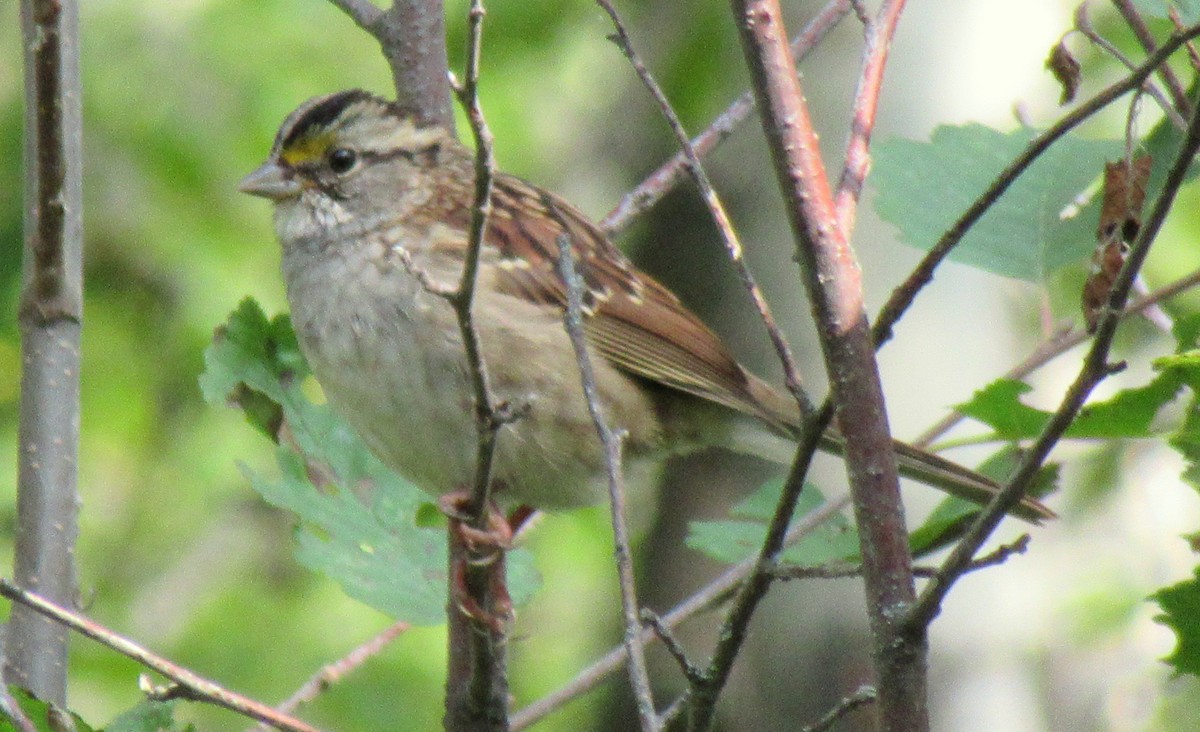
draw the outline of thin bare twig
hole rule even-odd
[[[1200,71],[1200,52],[1193,43],[1189,42],[1186,47],[1191,65],[1194,71]],[[1172,5],[1168,7],[1168,14],[1177,32],[1184,30],[1185,26],[1182,18],[1177,7]]]
[[[942,601],[976,553],[1007,511],[1018,501],[1055,444],[1070,425],[1095,385],[1119,368],[1108,363],[1107,358],[1133,282],[1172,205],[1200,144],[1200,107],[1192,105],[1193,112],[1185,139],[1151,211],[1130,248],[1128,257],[1117,278],[1095,333],[1093,345],[1086,356],[1078,376],[1065,395],[1060,406],[1032,446],[1005,487],[982,512],[945,561],[939,574],[930,581],[904,621],[910,632],[922,632],[939,612]]]
[[[1135,70],[1137,66],[1132,59],[1127,56],[1098,32],[1090,21],[1089,6],[1086,2],[1079,5],[1075,14],[1075,26],[1077,31],[1102,50],[1110,55],[1129,70]],[[1187,120],[1178,110],[1174,108],[1161,89],[1147,78],[1141,88],[1153,98],[1173,125],[1182,132],[1186,129]]]
[[[8,685],[0,685],[0,716],[14,725],[18,732],[38,732],[37,728],[29,718],[12,695]]]
[[[620,232],[638,215],[650,209],[679,183],[686,171],[688,155],[684,147],[623,197],[599,225],[610,237]],[[703,158],[734,132],[754,111],[754,99],[752,90],[747,90],[714,119],[708,128],[690,141],[697,156]],[[816,14],[792,42],[792,51],[798,62],[802,61],[847,14],[851,4],[848,0],[830,0],[821,11]]]
[[[800,732],[823,732],[829,729],[838,721],[851,712],[867,704],[874,702],[878,696],[875,687],[864,685],[853,693],[843,698],[838,704],[819,720],[808,726],[802,728]]]
[[[1157,48],[1157,43],[1138,11],[1130,0],[1113,0],[1113,4],[1132,30],[1146,53],[1153,54]],[[1174,106],[1184,117],[1191,117],[1191,106],[1183,86],[1172,68],[1164,64],[1158,68],[1158,74],[1170,92],[1174,101]]]
[[[317,732],[316,728],[280,713],[261,703],[234,693],[217,684],[150,652],[145,648],[78,613],[19,587],[6,579],[0,578],[0,594],[12,601],[30,609],[115,651],[151,669],[187,689],[188,698],[222,707],[289,732]]]
[[[863,62],[852,108],[853,114],[849,139],[844,157],[844,167],[834,199],[838,223],[844,236],[849,237],[856,214],[857,205],[870,165],[869,147],[876,120],[879,99],[890,46],[905,3],[900,0],[883,3],[875,18],[866,24],[866,42],[863,54]]]
[[[650,625],[656,636],[679,666],[686,679],[692,684],[705,682],[704,671],[690,661],[683,646],[659,616],[645,608],[642,612],[642,618]]]
[[[1068,132],[1121,96],[1137,88],[1182,45],[1200,34],[1200,24],[1173,36],[1133,72],[1124,79],[1109,86],[1075,109],[1035,138],[1021,154],[1000,173],[984,193],[977,198],[923,258],[901,285],[895,289],[876,317],[873,328],[873,338],[877,348],[889,340],[894,326],[912,303],[921,289],[930,282],[937,267],[966,234],[1029,166],[1056,141]]]
[[[696,185],[718,230],[728,254],[768,333],[784,371],[786,386],[796,399],[802,411],[807,413],[812,411],[812,404],[804,392],[799,371],[790,348],[772,313],[769,305],[744,259],[744,250],[725,209],[705,171],[686,131],[666,96],[634,49],[626,29],[610,0],[597,0],[597,4],[601,6],[610,17],[616,30],[613,38],[655,100],[682,148],[686,161],[686,168]]]
[[[827,564],[805,566],[783,565],[776,567],[774,571],[776,578],[783,580],[808,579],[836,579],[862,577],[862,565],[843,562],[832,562]],[[1017,540],[1001,546],[989,554],[971,561],[965,571],[971,572],[1005,563],[1013,554],[1023,554],[1027,549],[1030,539],[1029,534],[1022,534]],[[937,568],[925,566],[914,566],[913,575],[919,577],[934,577],[941,570]]]
[[[588,410],[603,448],[609,490],[611,521],[614,534],[614,554],[617,566],[622,603],[625,648],[629,659],[629,674],[643,732],[654,732],[660,729],[646,666],[639,603],[637,598],[626,514],[626,496],[621,455],[624,434],[611,430],[602,411],[592,363],[587,347],[583,321],[583,282],[573,255],[570,237],[564,233],[558,237],[558,269],[567,293],[567,306],[564,312],[564,324],[574,350]]]
[[[472,379],[479,458],[472,493],[471,514],[475,528],[483,529],[491,485],[491,470],[498,427],[489,377],[472,313],[480,258],[492,209],[491,198],[495,164],[493,150],[494,139],[484,119],[478,99],[478,80],[482,35],[482,22],[485,15],[482,0],[473,0],[470,9],[468,60],[460,98],[465,106],[476,145],[475,170],[475,196],[463,269],[457,290],[447,297],[455,309]]]
[[[362,644],[338,660],[326,665],[316,672],[285,701],[276,706],[277,711],[284,714],[292,714],[300,705],[308,703],[350,673],[378,654],[397,637],[412,627],[407,622],[397,622]],[[255,730],[269,730],[267,723],[260,723]]]
[[[716,701],[726,682],[746,637],[751,619],[773,581],[772,571],[779,555],[787,544],[788,530],[812,460],[820,440],[833,414],[827,399],[826,405],[805,420],[795,459],[789,471],[762,544],[733,600],[731,608],[718,634],[719,640],[704,675],[704,683],[692,683],[688,691],[690,724],[692,729],[703,729],[705,724],[710,724]],[[829,508],[841,511],[849,502],[848,497],[830,504]]]
[[[578,674],[575,678],[556,691],[529,705],[511,716],[512,732],[518,732],[531,726],[575,698],[588,692],[617,670],[626,662],[627,654],[624,646],[619,646]],[[665,628],[673,628],[724,601],[757,571],[761,571],[759,558],[755,557],[728,568],[722,574],[659,618]],[[847,505],[848,499],[843,496],[831,500],[799,520],[788,531],[783,543],[789,545],[808,535],[840,512]],[[643,640],[651,640],[655,637],[652,629],[643,629]]]

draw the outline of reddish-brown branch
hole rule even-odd
[[[862,299],[861,272],[839,222],[802,89],[787,46],[779,4],[774,0],[734,0],[733,6],[762,121],[797,244],[799,259],[817,324],[841,429],[847,438],[846,460],[859,531],[879,693],[879,713],[883,730],[928,730],[925,669],[927,648],[923,634],[902,637],[898,620],[916,598],[894,455],[878,371]],[[694,715],[694,728],[707,728],[707,720]]]
[[[879,97],[891,42],[905,4],[904,0],[890,0],[882,5],[876,16],[866,27],[866,44],[863,64],[852,110],[853,115],[843,171],[835,197],[838,222],[844,236],[849,237],[854,220],[858,201],[870,166],[869,146],[877,114]]]

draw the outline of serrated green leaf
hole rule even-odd
[[[173,718],[176,701],[157,701],[147,700],[119,715],[102,732],[193,732],[195,728],[190,724],[182,725]]]
[[[214,335],[214,339],[204,353],[205,369],[199,380],[203,397],[211,404],[224,404],[242,385],[263,394],[281,403],[285,397],[283,385],[307,375],[308,370],[300,353],[288,319],[283,315],[269,321],[260,306],[253,298],[245,298]]]
[[[1184,457],[1187,466],[1182,475],[1183,479],[1195,488],[1200,488],[1200,352],[1191,348],[1194,343],[1190,325],[1177,328],[1177,332],[1183,352],[1153,360],[1154,368],[1178,375],[1181,380],[1191,388],[1192,396],[1179,429],[1170,437],[1169,444]]]
[[[1177,640],[1176,648],[1164,661],[1174,668],[1176,672],[1200,676],[1200,570],[1190,579],[1158,591],[1151,597],[1163,609],[1163,614],[1156,616],[1155,620],[1168,627],[1176,634]]]
[[[773,515],[782,487],[782,481],[776,480],[765,483],[731,510],[732,514],[748,520],[703,521],[690,523],[686,545],[719,561],[730,563],[742,561],[760,549],[766,535],[767,523]],[[858,554],[858,540],[855,528],[844,515],[837,514],[782,553],[780,560],[785,563],[799,565],[814,565],[836,560],[854,560]],[[793,514],[793,521],[824,505],[825,500],[818,489],[806,483]]]
[[[950,255],[951,259],[1001,275],[1040,282],[1047,274],[1066,264],[1087,258],[1095,246],[1094,234],[1098,213],[1098,202],[1093,200],[1078,214],[1064,218],[1061,213],[1100,175],[1105,161],[1122,155],[1123,143],[1110,140],[1090,140],[1068,135],[1046,151],[979,221]],[[921,250],[929,250],[967,208],[985,191],[997,174],[1028,146],[1037,131],[1021,129],[1005,134],[978,124],[937,127],[928,143],[892,138],[876,144],[871,180],[878,191],[874,203],[879,216],[898,227],[902,241]]]
[[[1009,379],[998,379],[975,392],[971,400],[955,406],[956,410],[993,428],[995,438],[1005,440],[1024,439],[1037,436],[1050,418],[1050,413],[1031,407],[1020,401],[1021,396],[1033,389],[1022,382]]]
[[[1161,371],[1148,385],[1122,390],[1109,399],[1085,405],[1066,434],[1067,437],[1100,439],[1143,438],[1155,436],[1150,427],[1154,419],[1162,408],[1176,397],[1185,382],[1180,368],[1171,368]]]
[[[1181,454],[1185,461],[1186,467],[1182,475],[1183,479],[1195,488],[1200,489],[1200,398],[1194,395],[1186,413],[1183,423],[1180,428],[1169,440],[1171,447]]]
[[[391,472],[365,446],[353,430],[327,406],[310,403],[298,386],[308,372],[287,317],[268,319],[254,300],[244,300],[217,334],[205,355],[206,371],[200,383],[209,402],[235,402],[270,439],[276,438],[280,422],[287,422],[289,438],[276,448],[279,477],[268,477],[242,467],[252,486],[271,504],[293,512],[301,519],[296,531],[297,557],[303,565],[332,577],[351,596],[396,619],[420,625],[444,622],[447,577],[446,528],[427,516],[429,496]],[[508,555],[508,591],[518,605],[528,600],[539,582],[528,552],[517,550]]]
[[[1122,390],[1109,399],[1091,402],[1084,406],[1075,420],[1065,433],[1065,437],[1076,439],[1132,439],[1153,437],[1152,423],[1164,406],[1174,400],[1183,386],[1200,384],[1200,359],[1192,361],[1176,356],[1157,359],[1154,364],[1159,373],[1146,385]],[[1030,439],[1037,436],[1052,417],[1052,413],[1031,407],[1022,402],[1020,397],[1032,389],[1020,381],[1000,379],[977,391],[970,401],[956,406],[958,411],[993,428],[992,438],[1002,440]]]

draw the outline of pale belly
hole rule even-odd
[[[473,486],[478,460],[472,389],[453,311],[445,301],[393,272],[370,287],[330,288],[328,279],[313,273],[294,273],[288,280],[293,322],[302,347],[331,404],[384,463],[433,496]],[[488,312],[504,313],[502,319],[476,314],[495,397],[522,415],[499,431],[493,474],[497,498],[507,504],[523,503],[552,511],[601,502],[607,497],[607,476],[598,439],[582,393],[578,369],[561,323],[535,311],[520,312],[521,304],[507,303]],[[645,483],[645,474],[661,456],[659,428],[645,395],[623,383],[624,377],[600,363],[601,391],[615,396],[607,402],[610,423],[628,432],[626,467],[629,485]],[[313,287],[304,298],[294,297],[298,287]],[[546,320],[540,327],[529,327],[540,317]]]

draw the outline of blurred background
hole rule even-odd
[[[290,554],[293,517],[264,505],[242,477],[238,462],[274,472],[271,447],[232,410],[206,407],[195,384],[212,331],[247,294],[273,313],[286,309],[268,205],[236,193],[236,182],[264,158],[282,117],[309,96],[358,85],[391,96],[391,80],[376,44],[328,3],[317,0],[126,0],[83,3],[86,276],[79,562],[83,604],[91,616],[176,661],[267,703],[284,699],[313,672],[385,627],[389,619],[345,597],[334,582],[300,568]],[[1196,680],[1171,679],[1162,658],[1175,642],[1144,597],[1189,575],[1195,559],[1181,535],[1196,530],[1200,500],[1178,480],[1182,460],[1157,445],[1067,445],[1055,454],[1065,462],[1065,490],[1050,500],[1063,519],[1035,531],[1029,553],[963,581],[932,628],[931,709],[936,731],[1191,730],[1200,711]],[[559,192],[597,218],[675,149],[671,134],[619,52],[605,38],[612,27],[592,3],[492,1],[486,21],[482,95],[501,167]],[[1014,109],[1043,126],[1054,119],[1059,91],[1042,67],[1048,50],[1071,23],[1071,3],[1044,0],[912,0],[893,48],[877,133],[925,140],[936,124],[978,121],[1006,130],[1017,126]],[[943,268],[881,355],[894,432],[911,438],[1025,356],[1043,336],[1046,319],[1073,318],[1086,262],[1046,283],[1017,282],[953,264]],[[842,579],[776,585],[760,613],[721,707],[720,730],[784,730],[810,722],[869,677],[861,583]],[[618,604],[606,508],[546,517],[528,539],[545,587],[519,615],[512,645],[512,685],[519,707],[560,686],[619,640]],[[694,193],[684,185],[619,241],[636,261],[681,293],[759,373],[777,377],[769,345]],[[748,85],[726,2],[621,2],[635,42],[691,131],[699,131]],[[716,454],[676,461],[659,496],[635,507],[643,600],[663,612],[722,568],[681,545],[688,521],[718,517],[771,472],[751,460]],[[711,157],[708,166],[816,394],[823,393],[821,363],[790,254],[792,246],[757,121],[749,123]],[[444,632],[414,628],[303,712],[316,725],[338,730],[440,729]],[[15,4],[7,3],[0,29],[0,438],[15,446],[19,338],[14,320],[21,256],[21,49]],[[840,158],[860,52],[861,26],[849,18],[803,66],[804,81],[830,161]],[[72,649],[71,707],[96,726],[138,701],[136,664],[78,638]],[[869,189],[855,237],[873,311],[919,257],[871,213]],[[1186,188],[1145,272],[1152,287],[1199,266],[1197,191]],[[540,731],[633,729],[623,675],[534,728]],[[1152,357],[1172,352],[1171,338],[1145,322],[1130,322],[1119,340],[1136,384]],[[1078,353],[1069,353],[1037,374],[1030,402],[1052,408],[1078,367]],[[0,552],[11,555],[16,449],[0,450]],[[206,730],[248,726],[226,713],[189,705],[180,714]],[[702,661],[712,644],[714,620],[707,617],[680,634],[685,646]],[[451,66],[461,68],[465,1],[449,0]],[[1088,51],[1081,56],[1094,89],[1117,72],[1112,63]],[[664,700],[681,686],[669,658],[653,657]],[[1124,108],[1087,128],[1084,134],[1120,136]],[[839,464],[828,460],[816,480],[832,494],[845,482]],[[906,490],[914,518],[934,503],[932,493],[916,485]],[[791,2],[792,32],[822,5]],[[861,729],[867,717],[851,715],[838,729]],[[1185,297],[1169,307],[1177,315],[1197,305]],[[1027,527],[1006,526],[997,537],[1009,541]]]

